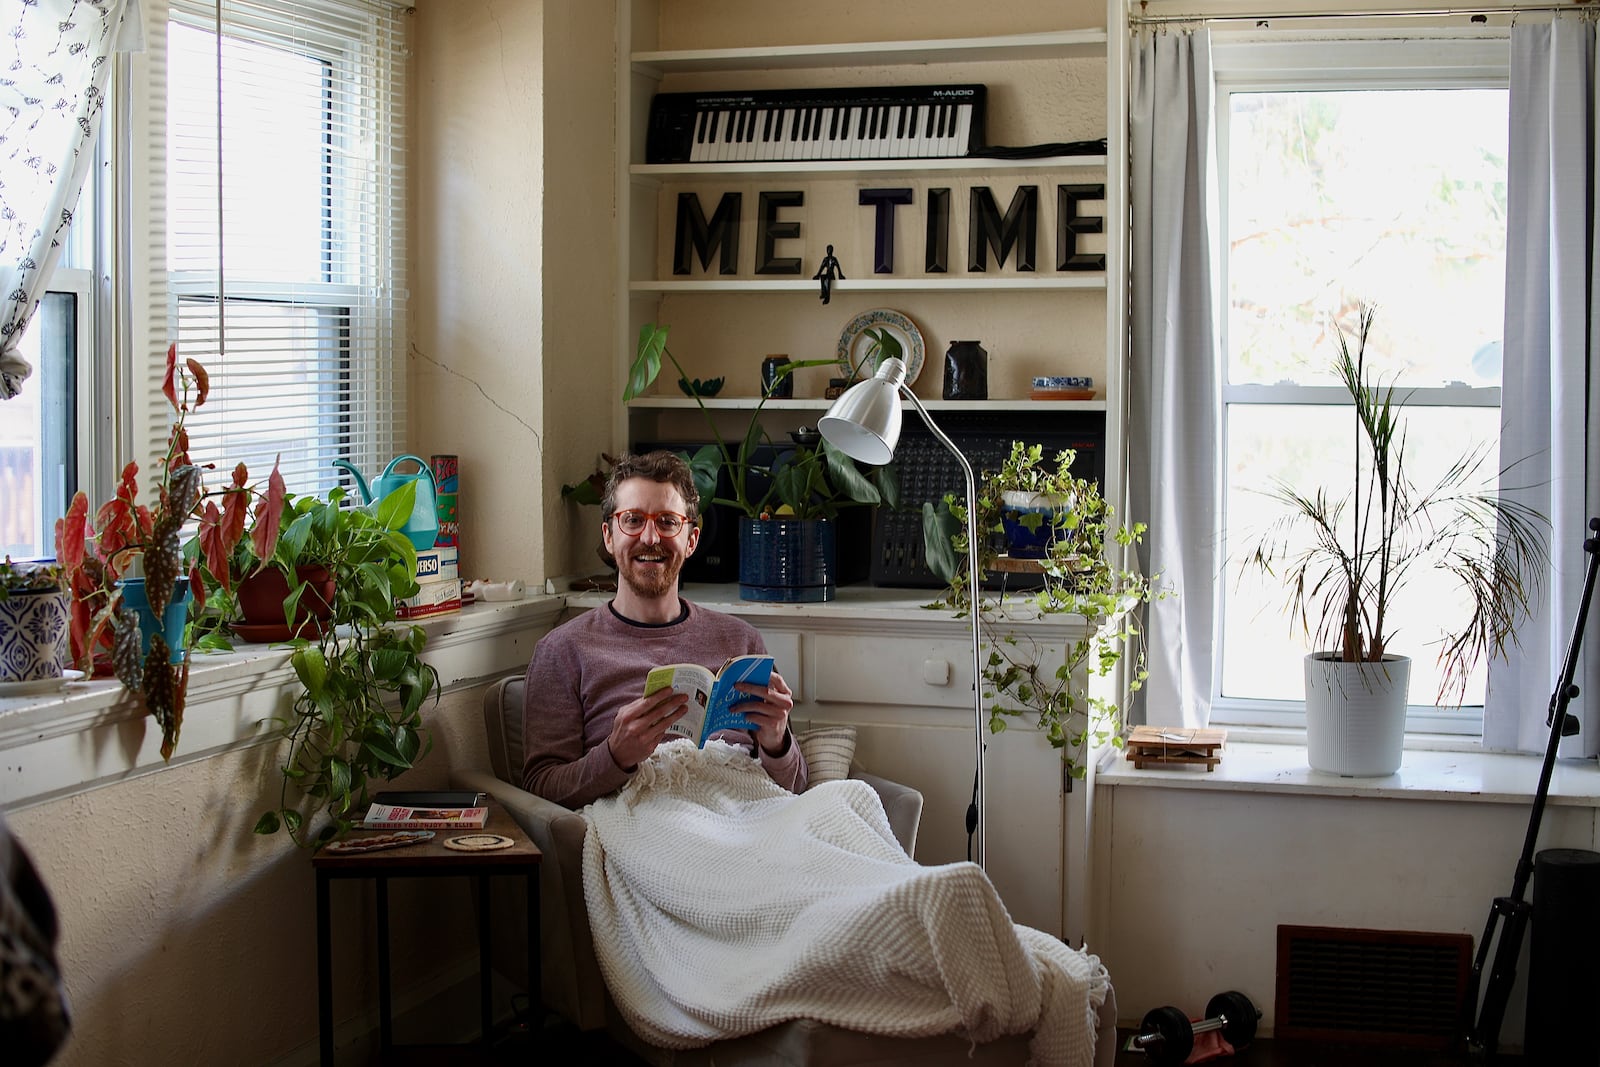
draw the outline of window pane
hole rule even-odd
[[[222,137],[228,278],[283,282],[324,281],[326,194],[327,64],[303,54],[227,37],[222,48],[225,105]],[[217,250],[217,63],[215,34],[174,23],[169,36],[169,200],[168,265],[173,271],[216,270]],[[273,87],[270,108],[252,88],[261,84]]]
[[[54,519],[63,514],[77,487],[77,326],[80,297],[70,292],[47,292],[20,340],[20,353],[35,369],[20,395],[5,402],[0,421],[0,553],[18,559],[50,557],[54,552]]]
[[[1357,302],[1376,303],[1386,343],[1374,365],[1385,374],[1400,372],[1409,388],[1449,384],[1498,385],[1504,297],[1507,115],[1508,93],[1500,89],[1232,93],[1230,98],[1228,168],[1229,381],[1236,383],[1332,384],[1327,369],[1332,351],[1330,313],[1350,323]]]
[[[1352,338],[1360,304],[1374,305],[1377,319],[1366,349],[1368,367],[1383,381],[1405,391],[1463,384],[1461,406],[1407,406],[1407,472],[1424,489],[1454,460],[1475,447],[1485,448],[1484,478],[1493,479],[1497,466],[1500,353],[1504,306],[1507,92],[1501,88],[1369,88],[1256,91],[1247,86],[1226,96],[1224,176],[1227,290],[1225,394],[1224,584],[1218,698],[1240,709],[1250,701],[1300,701],[1303,697],[1303,657],[1313,643],[1291,631],[1286,581],[1246,571],[1239,565],[1286,507],[1267,495],[1280,480],[1305,496],[1324,490],[1336,501],[1350,492],[1356,432],[1332,370],[1340,324]],[[1411,703],[1433,704],[1440,684],[1435,658],[1442,626],[1453,625],[1467,610],[1448,575],[1413,570],[1394,599],[1390,648],[1413,658]],[[1466,704],[1482,704],[1484,676],[1482,668],[1469,682]],[[1436,393],[1426,403],[1458,403]]]
[[[1353,416],[1349,407],[1296,405],[1233,405],[1229,413],[1227,502],[1229,559],[1239,563],[1287,508],[1268,494],[1281,482],[1305,496],[1324,486],[1333,500],[1345,499],[1352,485]],[[1226,580],[1227,622],[1223,632],[1222,696],[1235,698],[1300,700],[1303,695],[1302,658],[1312,647],[1291,627],[1287,583],[1232,565]],[[1410,703],[1433,704],[1441,675],[1434,661],[1442,625],[1455,626],[1468,609],[1448,572],[1415,570],[1394,596],[1392,646],[1412,658]],[[1499,410],[1491,408],[1407,408],[1406,464],[1416,485],[1431,486],[1454,461],[1480,443],[1496,439]],[[1485,677],[1481,666],[1470,680],[1464,704],[1482,705]],[[1491,451],[1483,473],[1492,478],[1497,467]],[[1351,543],[1348,528],[1341,540]]]
[[[230,468],[243,461],[253,480],[264,478],[276,458],[286,484],[297,494],[323,493],[344,477],[330,462],[343,457],[366,471],[402,449],[404,320],[403,153],[396,148],[403,117],[403,11],[383,4],[326,4],[319,0],[232,0],[223,6],[220,37],[212,5],[194,0],[172,0],[159,69],[167,82],[157,137],[166,147],[152,184],[163,189],[165,241],[150,250],[155,287],[152,319],[162,323],[161,354],[172,339],[183,357],[205,365],[212,385],[208,402],[186,423],[195,460]],[[164,440],[168,405],[158,393],[149,395],[144,447],[158,450]]]
[[[274,302],[229,299],[226,303],[226,324],[228,389],[216,391],[191,424],[202,428],[191,434],[191,453],[199,461],[245,462],[254,477],[265,475],[276,459],[284,470],[327,471],[326,485],[336,484],[332,461],[342,456],[350,428],[347,397],[348,360],[342,355],[348,336],[348,315],[344,309],[325,309]],[[213,336],[218,329],[215,300],[187,299],[180,301],[180,331]]]

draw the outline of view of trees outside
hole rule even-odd
[[[1340,325],[1352,337],[1361,303],[1377,308],[1367,353],[1370,366],[1409,399],[1406,468],[1420,485],[1476,444],[1487,448],[1486,478],[1496,474],[1505,265],[1507,94],[1505,89],[1406,89],[1232,93],[1226,119],[1225,200],[1227,255],[1224,548],[1221,696],[1228,698],[1299,701],[1303,694],[1302,660],[1309,644],[1291,630],[1285,587],[1272,579],[1241,575],[1238,563],[1283,507],[1262,493],[1280,479],[1307,494],[1322,486],[1336,499],[1350,492],[1356,441],[1351,415],[1331,370]],[[1438,690],[1436,618],[1457,609],[1447,575],[1416,575],[1401,595],[1392,647],[1413,657],[1411,703],[1431,705]],[[1482,671],[1468,689],[1467,704],[1482,703]]]

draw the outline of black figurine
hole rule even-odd
[[[826,254],[817,273],[812,277],[820,282],[820,296],[823,304],[829,304],[831,297],[831,288],[833,281],[846,279],[834,254],[834,246],[830,244],[826,246]]]

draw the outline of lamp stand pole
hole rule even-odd
[[[915,408],[936,439],[956,458],[964,476],[967,506],[969,616],[971,625],[972,683],[975,740],[976,744],[974,798],[968,810],[966,824],[969,835],[976,832],[976,863],[986,871],[986,842],[985,719],[981,683],[981,638],[979,608],[980,593],[976,478],[971,464],[961,451],[936,423],[911,388],[902,382],[899,389]]]

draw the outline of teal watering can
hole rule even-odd
[[[414,455],[400,455],[391,460],[381,474],[373,479],[370,487],[358,470],[346,460],[333,460],[333,465],[349,472],[354,479],[365,506],[382,499],[409,482],[416,484],[415,500],[412,513],[400,530],[420,552],[433,548],[439,533],[434,475],[428,463]],[[415,463],[419,468],[416,472],[400,473],[395,470],[397,466],[408,461]]]

